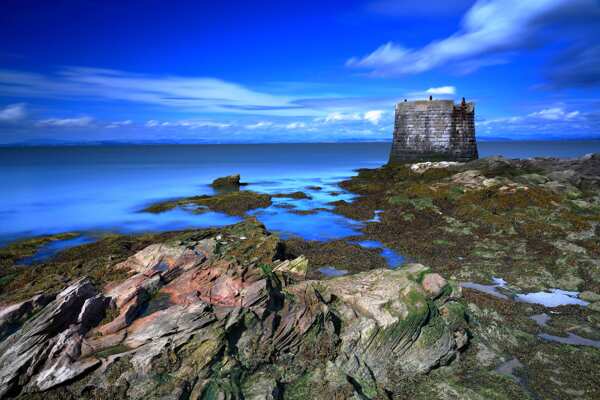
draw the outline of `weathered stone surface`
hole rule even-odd
[[[100,293],[85,279],[75,282],[0,345],[0,394],[25,398],[44,390],[50,398],[61,398],[66,393],[75,398],[252,398],[256,399],[297,398],[329,399],[354,397],[374,399],[397,391],[398,383],[453,360],[467,337],[462,329],[445,317],[445,307],[456,304],[455,299],[438,288],[443,283],[420,264],[396,271],[381,269],[324,281],[304,280],[309,264],[304,257],[278,261],[277,242],[254,222],[248,221],[209,238],[193,239],[194,235],[179,242],[152,244],[119,265],[135,274],[121,282],[109,285]]]
[[[54,299],[54,295],[39,294],[30,299],[20,303],[3,306],[0,310],[0,340],[8,335],[24,321],[27,317],[43,308],[47,304]]]
[[[452,166],[462,165],[458,162],[448,161],[440,161],[438,162],[427,162],[415,163],[410,165],[410,170],[416,173],[421,174],[431,169],[446,169]]]
[[[443,289],[447,286],[448,282],[440,275],[436,273],[429,273],[424,276],[422,283],[423,287],[428,294],[434,298],[435,298],[441,294]]]
[[[446,160],[467,161],[478,158],[477,146],[475,136],[474,111],[474,103],[463,103],[456,105],[450,100],[414,101],[397,103],[395,111],[395,122],[393,143],[389,161],[393,163],[403,163],[420,160]]]
[[[87,278],[75,282],[59,294],[54,301],[47,305],[33,320],[26,322],[24,326],[0,344],[0,397],[3,397],[17,386],[31,379],[28,390],[43,390],[73,378],[89,368],[92,364],[82,360],[83,364],[74,361],[78,358],[81,341],[81,327],[77,325],[77,319],[86,300],[98,294]]]

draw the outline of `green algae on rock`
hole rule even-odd
[[[311,199],[311,196],[310,196],[305,193],[301,191],[294,191],[296,192],[286,193],[281,193],[273,194],[272,197],[279,198],[283,198],[302,199]]]
[[[242,216],[248,211],[258,208],[264,208],[271,205],[271,196],[267,194],[263,194],[252,191],[242,190],[244,191],[225,192],[210,196],[206,195],[189,197],[180,199],[166,201],[150,205],[143,210],[144,212],[157,213],[165,212],[173,209],[179,207],[191,208],[191,212],[200,213],[210,210],[221,212],[235,216]]]
[[[211,187],[220,189],[225,188],[239,188],[239,187],[248,184],[240,182],[240,174],[231,175],[217,178],[211,183]]]
[[[600,157],[593,156],[575,160],[540,159],[522,160],[509,160],[497,157],[465,163],[430,163],[387,166],[371,170],[360,170],[357,176],[341,183],[348,191],[363,195],[351,202],[334,203],[336,212],[355,219],[365,220],[377,210],[384,210],[378,223],[367,223],[362,231],[371,239],[377,240],[396,251],[426,264],[435,270],[453,275],[459,279],[471,281],[489,280],[493,276],[500,276],[529,291],[558,287],[570,290],[600,290],[600,242],[594,233],[600,223],[600,178]],[[564,168],[575,172],[553,178],[553,173]],[[573,196],[576,191],[578,201],[574,203]]]
[[[466,344],[468,324],[459,312],[443,311],[460,307],[459,292],[444,287],[450,285],[421,265],[410,265],[401,270],[378,269],[327,281],[305,280],[309,262],[304,257],[286,258],[278,238],[270,234],[253,218],[231,227],[165,234],[143,239],[131,249],[102,262],[124,275],[112,281],[94,283],[85,277],[89,270],[75,271],[47,305],[40,305],[38,312],[27,316],[15,332],[0,344],[0,396],[40,399],[209,398],[309,398],[322,399],[355,397],[365,399],[389,398],[408,382],[456,359]],[[160,298],[160,307],[148,307],[149,302]],[[98,248],[107,249],[101,240]]]

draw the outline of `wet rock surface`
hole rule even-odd
[[[595,399],[600,382],[600,241],[600,156],[593,155],[571,160],[549,159],[509,160],[497,156],[466,163],[431,162],[366,170],[339,185],[360,197],[331,204],[337,213],[362,221],[362,235],[324,242],[292,238],[282,241],[252,220],[224,228],[136,236],[108,236],[94,243],[63,251],[49,261],[25,268],[17,262],[53,237],[32,239],[0,250],[0,397],[31,399],[130,398],[209,399]],[[360,246],[361,242],[379,243],[411,260],[391,271],[379,248]],[[230,196],[228,204],[236,203],[238,191],[223,191],[212,197]],[[206,205],[174,204],[203,210]]]
[[[247,190],[239,191],[223,191],[215,195],[207,195],[195,196],[156,203],[144,208],[143,212],[156,213],[160,213],[168,211],[178,207],[185,208],[194,213],[202,213],[209,210],[213,211],[222,212],[229,215],[238,216],[243,216],[248,211],[260,208],[266,208],[272,204],[270,195]]]
[[[447,399],[521,398],[540,399],[596,399],[600,374],[594,366],[599,362],[600,302],[596,299],[600,290],[600,155],[590,155],[577,159],[541,158],[518,160],[493,157],[465,163],[432,162],[408,165],[386,166],[378,169],[360,170],[357,176],[341,183],[342,187],[362,196],[351,202],[339,202],[335,211],[351,218],[364,219],[379,209],[377,221],[367,223],[362,230],[368,239],[382,242],[388,247],[430,267],[432,273],[464,283],[464,298],[471,336],[471,340],[459,363],[433,371],[402,391],[403,398],[420,399],[440,398]],[[435,289],[437,278],[423,283],[426,288]]]
[[[231,175],[217,178],[210,184],[214,188],[228,188],[233,189],[238,188],[241,186],[246,185],[246,183],[241,182],[240,174]]]
[[[23,303],[3,304],[0,314],[26,319],[0,343],[0,397],[60,399],[105,398],[203,398],[317,398],[389,398],[400,391],[403,384],[456,361],[468,343],[468,328],[457,285],[434,275],[424,266],[412,263],[401,270],[378,269],[327,280],[308,280],[309,262],[305,257],[286,258],[281,241],[253,219],[219,230],[191,231],[168,235],[111,264],[113,269],[124,274],[122,278],[99,284],[83,276],[66,284],[53,298],[34,298]]]

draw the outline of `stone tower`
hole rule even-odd
[[[395,108],[395,123],[392,148],[389,161],[393,163],[406,163],[410,162],[447,160],[458,161],[467,161],[479,158],[475,136],[474,113],[474,103],[463,101],[456,106],[452,100],[433,100],[426,101],[406,101],[398,103]]]

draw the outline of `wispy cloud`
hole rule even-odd
[[[193,129],[210,128],[215,128],[222,129],[227,128],[232,126],[232,124],[213,121],[197,120],[182,120],[168,121],[148,120],[144,125],[149,128],[162,128],[173,127]]]
[[[488,119],[476,122],[478,134],[483,136],[490,135],[501,135],[508,134],[512,137],[517,138],[563,138],[585,136],[593,136],[597,137],[600,131],[600,115],[592,112],[582,112],[578,110],[568,110],[561,106],[554,106],[545,108],[528,114]]]
[[[410,49],[393,42],[385,43],[371,53],[361,58],[354,57],[347,61],[347,66],[368,69],[375,76],[395,76],[419,73],[451,64],[463,65],[465,73],[482,66],[506,61],[500,56],[516,50],[540,46],[544,43],[540,39],[545,29],[555,23],[578,22],[596,23],[600,17],[600,7],[596,0],[478,0],[468,11],[463,18],[460,29],[449,37],[432,42],[420,49]]]
[[[123,121],[116,121],[106,125],[106,128],[112,129],[126,126],[130,125],[134,122],[131,120],[125,120]]]
[[[377,125],[381,121],[382,117],[386,112],[382,110],[370,110],[364,113],[350,113],[334,112],[329,114],[324,118],[318,118],[314,120],[318,122],[331,123],[335,123],[353,121],[365,121]]]
[[[426,90],[425,93],[431,95],[454,95],[456,92],[456,88],[453,86],[443,86],[441,87],[433,87]]]
[[[37,122],[37,126],[62,127],[84,127],[89,126],[93,122],[93,118],[86,116],[75,118],[54,118],[41,120]]]
[[[571,120],[576,118],[580,115],[579,111],[566,112],[563,108],[559,107],[552,107],[528,114],[529,117],[538,118],[549,120]]]
[[[383,116],[384,112],[383,110],[373,110],[366,112],[363,117],[364,119],[365,120],[373,124],[378,125],[381,120]]]
[[[546,68],[546,76],[550,82],[550,86],[558,88],[571,87],[587,87],[600,84],[600,45],[595,45],[590,47],[582,46],[574,46],[563,52],[560,57],[556,58],[550,66]]]
[[[191,77],[159,76],[136,74],[121,71],[92,68],[65,68],[52,75],[46,75],[14,71],[0,71],[0,92],[7,96],[39,97],[46,98],[71,98],[93,100],[104,99],[117,100],[155,105],[196,112],[216,112],[250,114],[258,113],[280,115],[315,114],[315,111],[294,103],[292,97],[261,92],[250,89],[238,84],[210,77]]]
[[[24,103],[13,104],[9,105],[4,108],[0,109],[0,122],[13,122],[24,119],[26,115],[26,109]]]
[[[246,129],[262,129],[270,127],[274,124],[273,123],[269,121],[260,121],[255,123],[246,125],[245,126]]]
[[[290,130],[307,128],[307,127],[306,123],[302,122],[292,122],[285,125],[286,130],[287,129],[291,129]]]
[[[317,119],[318,121],[321,120],[325,122],[326,123],[332,123],[342,121],[358,121],[362,119],[361,115],[358,113],[348,113],[334,112],[329,114],[323,119]]]

